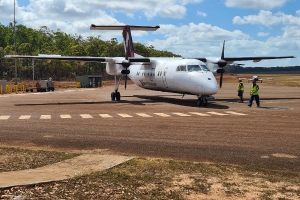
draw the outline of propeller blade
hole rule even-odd
[[[126,73],[125,80],[125,91],[127,87],[127,75]]]
[[[220,85],[220,89],[222,86],[223,74],[222,72],[220,75],[220,84],[219,82]]]

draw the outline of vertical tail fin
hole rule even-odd
[[[124,45],[125,55],[126,58],[130,57],[134,57],[134,49],[131,33],[130,26],[128,25],[126,25],[123,30],[123,33],[122,33]]]

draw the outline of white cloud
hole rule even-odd
[[[291,15],[287,15],[281,12],[274,14],[270,11],[261,10],[258,15],[250,15],[242,17],[238,16],[234,17],[233,22],[235,24],[260,24],[266,26],[273,26],[281,23],[288,26],[299,26],[300,28],[300,17],[293,16]]]
[[[234,17],[233,22],[235,24],[261,24],[266,26],[270,26],[278,24],[282,22],[282,17],[280,16],[274,16],[272,12],[263,10],[261,10],[258,15],[250,15],[242,17],[238,16]]]
[[[248,8],[261,9],[272,9],[274,8],[283,6],[288,0],[225,0],[225,5],[228,7]]]
[[[269,35],[269,33],[262,32],[258,32],[257,36],[258,35],[260,37],[265,37]]]
[[[173,25],[169,24],[163,24],[156,34],[163,34],[165,39],[156,39],[148,43],[159,49],[171,51],[177,54],[187,57],[204,55],[208,56],[219,55],[221,54],[221,44],[225,38],[227,40],[239,39],[243,40],[249,38],[249,35],[245,34],[238,30],[230,31],[223,29],[219,27],[210,25],[211,24],[199,23],[200,24],[189,23],[188,25],[184,25],[177,27]]]
[[[207,14],[203,12],[199,11],[197,11],[197,15],[204,17],[207,17]]]

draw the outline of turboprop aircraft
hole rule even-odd
[[[53,60],[78,61],[82,63],[89,62],[97,62],[106,63],[106,72],[115,77],[115,89],[111,94],[111,100],[120,101],[121,97],[119,89],[121,78],[124,77],[125,81],[125,90],[127,86],[127,80],[128,76],[137,86],[147,89],[168,92],[197,95],[198,98],[197,103],[198,106],[206,106],[208,97],[218,92],[218,85],[213,72],[221,73],[220,82],[220,88],[222,85],[223,69],[227,64],[236,60],[248,60],[250,59],[236,58],[238,59],[224,57],[224,41],[221,59],[216,62],[211,62],[204,58],[189,58],[175,57],[171,58],[149,57],[143,57],[135,53],[131,34],[131,30],[154,31],[161,27],[157,26],[132,26],[128,25],[106,26],[92,24],[89,30],[122,30],[123,42],[124,40],[125,57],[99,57],[77,56],[68,56],[50,55],[44,56],[8,55],[4,57],[9,58],[36,59]],[[290,58],[294,56],[290,56],[288,57],[259,57],[250,57],[254,60],[261,59]],[[207,64],[211,65],[212,72],[207,68]],[[117,80],[117,76],[119,76],[119,80]]]
[[[237,79],[242,80],[248,80],[248,83],[254,80],[257,82],[261,82],[262,84],[263,80],[274,80],[274,78],[259,78],[259,77],[255,75],[253,76],[251,77],[253,78],[243,78],[241,77]]]

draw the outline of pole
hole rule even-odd
[[[16,22],[15,17],[15,0],[14,1],[14,53],[16,56],[16,35],[15,26]],[[15,65],[15,84],[17,84],[17,62],[16,58],[14,59]]]
[[[34,73],[34,60],[32,60],[33,70],[33,82],[35,77],[34,76],[35,71]]]

